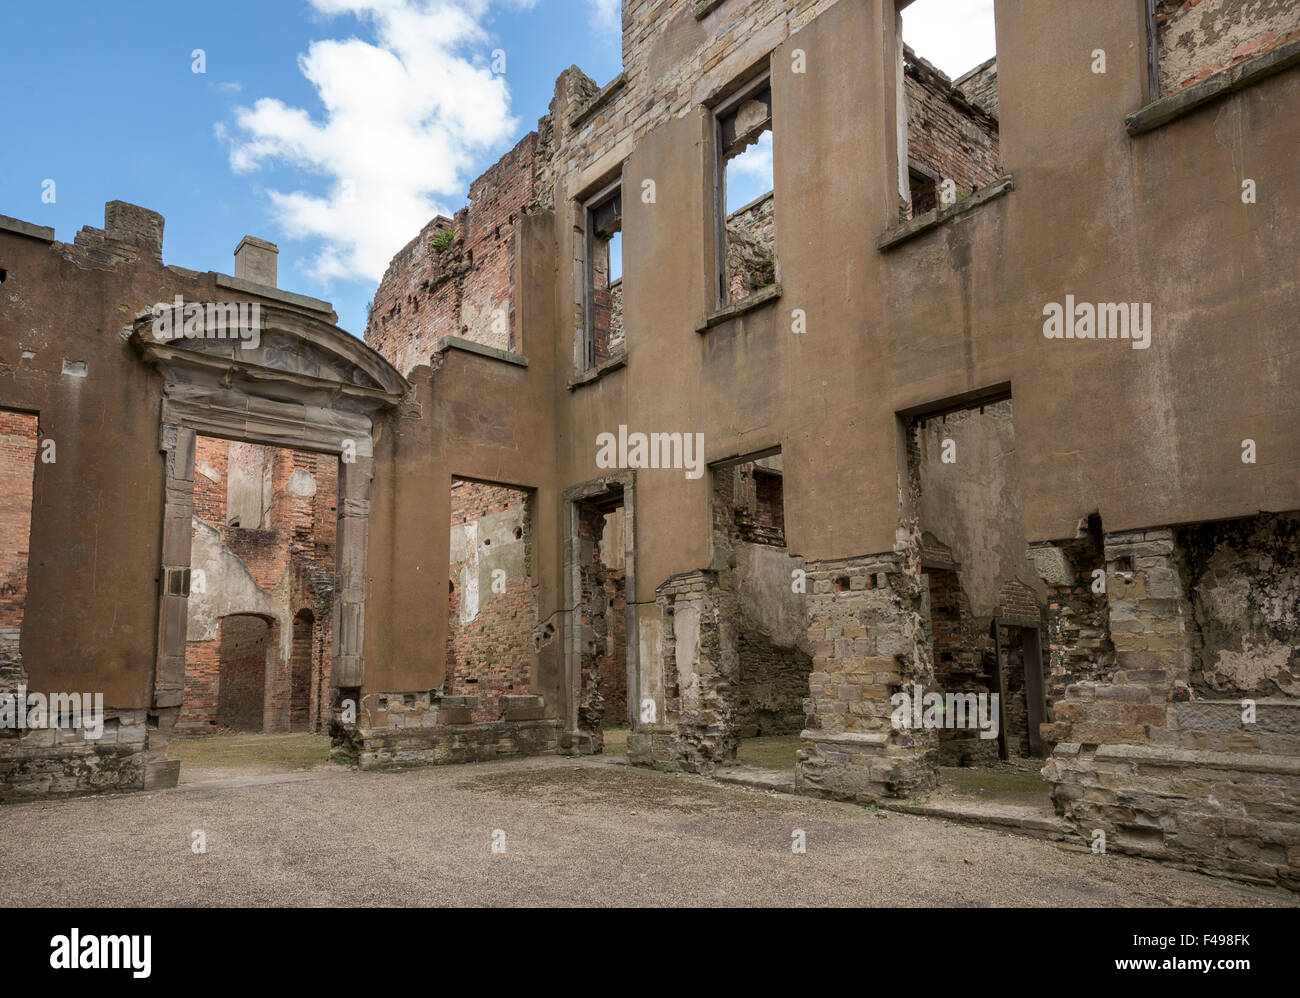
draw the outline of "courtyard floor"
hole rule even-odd
[[[1244,886],[1121,856],[1100,856],[1046,841],[914,815],[825,802],[615,764],[614,760],[554,758],[366,774],[330,767],[312,770],[315,749],[299,745],[308,771],[266,774],[215,765],[194,768],[219,778],[166,791],[0,807],[0,865],[32,874],[0,879],[0,903],[6,906],[289,905],[620,905],[1081,906],[1295,906],[1295,895]],[[806,834],[806,854],[790,850],[795,829]],[[202,832],[207,852],[193,850],[196,830]],[[192,750],[217,756],[225,749],[212,745]]]

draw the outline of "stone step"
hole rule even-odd
[[[1048,807],[992,802],[948,800],[943,802],[915,804],[905,803],[881,802],[886,809],[903,813],[938,818],[998,830],[1010,831],[1035,837],[1056,840],[1076,837],[1076,832]]]

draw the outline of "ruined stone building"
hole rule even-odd
[[[732,760],[743,738],[797,733],[796,783],[807,794],[863,802],[929,792],[941,767],[1040,758],[1059,814],[1085,842],[1100,828],[1110,848],[1246,879],[1300,886],[1300,342],[1296,319],[1300,6],[1293,0],[1094,0],[1086,5],[997,0],[997,58],[952,81],[904,43],[899,0],[649,0],[623,4],[623,73],[601,86],[574,67],[560,74],[547,116],[472,187],[455,218],[416,219],[376,293],[362,342],[338,328],[330,305],[277,289],[270,244],[246,240],[231,277],[163,265],[161,216],[117,201],[70,245],[31,223],[0,219],[1,681],[7,690],[102,691],[112,721],[95,743],[70,730],[0,731],[0,797],[64,794],[174,783],[166,740],[189,727],[332,727],[336,757],[369,768],[601,750],[606,727],[630,724],[629,761],[708,774]],[[259,302],[259,341],[152,336],[153,304]],[[959,725],[898,724],[892,697],[915,691],[1000,695],[999,737]],[[771,148],[772,192],[739,206],[727,200],[735,159]]]

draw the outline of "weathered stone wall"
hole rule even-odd
[[[665,723],[672,733],[667,739],[667,753],[674,766],[690,772],[710,773],[721,763],[734,757],[740,738],[733,718],[734,704],[731,687],[738,665],[734,654],[726,658],[723,630],[727,625],[729,608],[715,572],[693,572],[669,580],[656,589],[663,622],[661,651],[665,667]]]
[[[609,529],[608,519],[617,511],[586,504],[579,511],[581,606],[581,651],[580,662],[579,729],[589,737],[591,752],[602,752],[605,724],[622,724],[626,719],[626,672],[627,668],[625,570],[622,566],[623,534]],[[622,713],[606,698],[606,694],[618,699],[621,691]],[[619,553],[608,550],[613,545]]]
[[[926,569],[922,578],[928,583],[931,654],[934,671],[934,691],[941,694],[973,692],[977,694],[997,691],[989,668],[993,653],[993,643],[986,626],[982,629],[978,626],[957,572],[939,569]],[[975,728],[958,729],[945,727],[936,730],[938,764],[944,766],[964,766],[987,765],[997,760],[997,740],[982,739]]]
[[[1293,0],[1157,0],[1157,29],[1160,87],[1162,94],[1172,93],[1249,58],[1262,54],[1300,36],[1300,12]]]
[[[558,750],[562,721],[544,718],[544,702],[538,695],[504,695],[499,698],[502,719],[489,722],[472,721],[477,705],[475,696],[441,696],[436,690],[419,693],[368,694],[360,700],[356,725],[343,725],[336,720],[332,728],[332,760],[368,770],[427,765],[455,764],[552,753]]]
[[[775,230],[774,225],[775,201],[773,192],[758,198],[729,215],[726,222],[727,238],[726,267],[729,302],[737,302],[776,281]]]
[[[443,691],[447,696],[470,695],[477,698],[474,720],[491,722],[500,716],[499,698],[504,695],[530,693],[534,657],[533,636],[537,621],[537,595],[531,572],[532,526],[528,492],[504,486],[457,480],[452,485],[451,520],[451,576],[449,588],[448,666]]]
[[[970,102],[994,119],[998,117],[998,69],[996,57],[993,57],[954,80],[952,86]]]
[[[909,542],[901,553],[807,564],[808,631],[814,657],[808,723],[797,758],[797,785],[805,792],[837,799],[870,801],[887,796],[906,796],[936,786],[936,749],[933,731],[896,727],[891,722],[891,695],[918,684],[929,689],[935,678],[923,626],[916,545]]]
[[[1193,610],[1201,641],[1190,679],[1199,697],[1277,697],[1300,698],[1300,517],[1291,514],[1203,525],[1179,531],[1178,546],[1187,559],[1187,577]]]
[[[1058,810],[1085,835],[1103,830],[1108,847],[1248,879],[1300,887],[1300,700],[1269,680],[1272,648],[1285,647],[1289,659],[1300,636],[1294,625],[1294,605],[1286,606],[1298,578],[1294,553],[1294,517],[1267,517],[1179,530],[1159,529],[1107,535],[1105,544],[1110,630],[1117,666],[1111,676],[1072,684],[1055,707],[1055,723],[1044,726],[1044,736],[1057,743],[1045,769]],[[1241,696],[1240,682],[1254,685],[1254,717]],[[1227,683],[1219,691],[1208,686],[1206,667]],[[1223,626],[1225,610],[1237,631]]]
[[[70,796],[104,792],[148,789],[151,785],[147,745],[150,718],[147,711],[105,709],[103,731],[99,739],[88,739],[83,729],[51,728],[20,731],[0,727],[0,802],[47,797]]]

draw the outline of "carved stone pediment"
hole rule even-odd
[[[383,357],[333,324],[281,306],[263,303],[195,302],[155,309],[134,321],[131,339],[147,361],[162,369],[168,381],[234,387],[251,395],[288,400],[311,400],[317,404],[343,396],[352,400],[348,408],[369,408],[395,404],[410,385]]]

